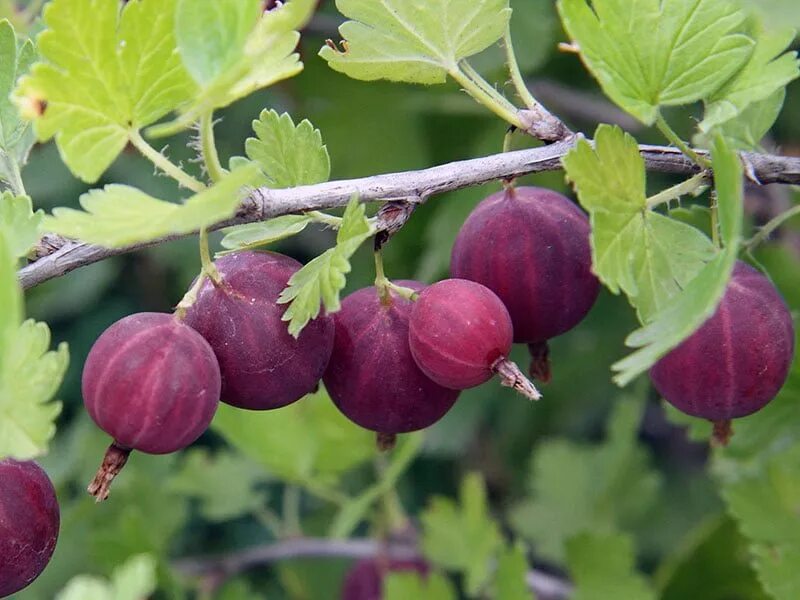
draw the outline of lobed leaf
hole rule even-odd
[[[644,123],[654,124],[660,107],[688,104],[710,96],[743,67],[753,51],[754,41],[743,33],[746,14],[736,3],[712,0],[558,0],[558,7],[566,32],[579,47],[582,59],[608,96],[621,107]]]
[[[247,224],[226,229],[226,234],[221,243],[223,247],[231,251],[251,249],[267,245],[295,235],[304,230],[311,221],[311,218],[305,215],[287,215],[260,222]]]
[[[0,195],[0,227],[3,231],[8,249],[13,257],[18,258],[25,256],[39,239],[39,230],[44,214],[41,210],[33,212],[31,199],[27,196],[16,196],[8,191]]]
[[[383,599],[388,600],[406,600],[412,598],[416,600],[456,600],[458,596],[453,584],[440,573],[431,573],[424,577],[415,572],[390,572],[384,579]]]
[[[110,582],[98,577],[82,575],[73,578],[63,590],[57,594],[56,600],[138,600],[148,597],[156,591],[156,561],[149,555],[144,554],[132,557],[122,565],[114,569]]]
[[[18,179],[18,168],[25,164],[30,150],[35,140],[30,123],[21,118],[18,107],[12,102],[11,94],[19,78],[28,71],[36,56],[36,51],[32,42],[27,39],[19,45],[15,30],[6,18],[0,21],[0,177],[11,184]]]
[[[507,29],[511,13],[508,0],[381,0],[336,0],[336,6],[349,20],[338,28],[343,39],[341,51],[329,45],[321,48],[320,55],[333,69],[356,79],[367,80],[387,79],[393,81],[428,84],[444,83],[448,72],[455,70],[459,61],[480,52],[499,40]]]
[[[509,546],[500,554],[497,564],[497,569],[494,576],[494,583],[495,593],[493,597],[497,600],[534,600],[534,596],[527,583],[527,575],[529,567],[526,558],[525,547],[519,544]]]

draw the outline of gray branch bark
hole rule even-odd
[[[235,217],[209,228],[213,230],[233,225],[265,220],[276,216],[312,210],[322,210],[344,206],[353,194],[358,194],[362,201],[399,200],[422,202],[435,195],[496,180],[511,178],[528,174],[562,169],[561,159],[575,143],[574,138],[542,147],[450,163],[421,170],[386,174],[279,190],[264,188],[255,189],[242,203]],[[67,241],[61,245],[51,244],[41,253],[46,255],[21,269],[18,274],[23,288],[29,288],[79,268],[111,257],[168,241],[179,236],[173,236],[123,248],[109,249],[76,241]],[[748,176],[758,183],[800,184],[800,158],[743,152],[742,157]],[[640,146],[648,170],[666,173],[689,174],[697,172],[697,167],[677,149],[658,146]]]
[[[280,541],[256,546],[237,552],[215,556],[186,558],[175,561],[173,565],[178,571],[190,576],[217,575],[228,578],[255,567],[285,560],[308,558],[328,558],[361,559],[383,555],[396,559],[411,559],[419,557],[418,551],[413,545],[396,543],[388,545],[379,541],[370,539],[352,539],[348,540],[302,538]],[[537,570],[530,570],[526,577],[527,583],[540,600],[565,600],[572,595],[572,585],[556,577]]]

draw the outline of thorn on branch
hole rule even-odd
[[[378,230],[375,237],[375,251],[380,250],[389,240],[394,235],[407,223],[419,203],[403,200],[387,202],[381,207],[376,216],[377,226]]]

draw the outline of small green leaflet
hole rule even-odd
[[[507,29],[511,12],[508,0],[381,0],[337,0],[336,5],[340,12],[350,20],[340,26],[343,51],[330,46],[323,47],[319,54],[334,69],[355,79],[366,80],[385,79],[410,83],[433,84],[444,83],[448,72],[454,71],[459,61],[480,52],[499,40]]]
[[[52,217],[45,217],[42,228],[47,231],[112,248],[150,241],[169,235],[187,234],[231,217],[242,197],[243,190],[259,177],[257,165],[249,164],[226,175],[220,182],[188,199],[185,204],[176,204],[156,199],[133,187],[115,184],[91,191],[81,196],[80,201],[83,211],[61,207],[54,209]]]
[[[3,231],[6,242],[12,255],[16,258],[24,257],[39,239],[39,228],[45,213],[40,210],[33,213],[31,199],[27,196],[16,196],[8,191],[0,195],[0,227]]]
[[[567,559],[570,573],[575,584],[574,600],[656,600],[656,595],[646,578],[636,571],[633,542],[629,535],[615,533],[597,534],[585,533],[572,538],[567,544]]]
[[[533,592],[528,587],[527,578],[528,566],[525,549],[522,544],[509,545],[499,556],[496,570],[494,577],[495,600],[535,600]]]
[[[311,16],[316,6],[316,0],[293,0],[279,7],[261,14],[261,2],[257,0],[177,0],[176,31],[179,51],[200,89],[191,102],[179,108],[180,116],[171,122],[151,128],[150,133],[155,136],[171,135],[190,126],[202,115],[217,108],[225,107],[257,90],[298,74],[304,68],[295,50],[301,35],[297,31]],[[210,46],[207,32],[215,32]]]
[[[330,160],[327,149],[323,143],[321,134],[307,119],[295,125],[290,115],[286,113],[279,115],[275,110],[263,110],[258,120],[253,120],[253,128],[258,138],[248,138],[246,142],[246,153],[249,158],[259,164],[263,172],[269,179],[268,188],[287,188],[324,182],[328,180],[330,175]]]
[[[445,568],[464,573],[466,593],[471,597],[476,596],[491,576],[491,560],[501,548],[502,539],[498,525],[491,519],[486,494],[485,484],[479,475],[473,473],[466,476],[461,485],[458,504],[447,498],[435,497],[420,517],[423,529],[421,545],[425,557],[432,562]]]
[[[730,278],[739,251],[743,218],[743,169],[739,158],[727,145],[724,139],[718,136],[712,151],[712,164],[715,176],[721,239],[725,249],[703,268],[700,272],[667,307],[654,317],[648,325],[633,332],[626,340],[626,345],[639,349],[611,366],[617,373],[613,380],[622,387],[648,369],[662,356],[678,345],[698,328],[714,313]]]
[[[783,106],[787,90],[781,88],[764,100],[752,103],[735,118],[727,121],[714,130],[721,133],[733,150],[763,151],[761,142],[776,121]],[[694,142],[701,147],[707,147],[711,145],[708,137],[700,133],[694,137]]]
[[[743,66],[751,54],[755,42],[743,33],[746,14],[736,3],[720,0],[592,0],[590,5],[587,0],[558,0],[558,7],[566,32],[579,46],[582,59],[610,98],[621,107],[646,124],[654,124],[661,106],[683,105],[709,97]]]
[[[56,595],[56,600],[139,600],[150,597],[156,590],[156,561],[149,555],[138,555],[131,558],[121,566],[114,570],[110,582],[98,577],[86,575],[77,576],[70,581],[65,589]]]
[[[86,182],[95,182],[129,142],[130,133],[148,125],[195,96],[195,87],[175,50],[173,27],[176,0],[147,0],[126,3],[121,11],[118,0],[55,0],[46,6],[43,19],[47,29],[37,38],[41,59],[20,82],[14,96],[25,114],[34,120],[34,129],[40,142],[55,137],[62,158],[73,173]]]
[[[283,316],[283,320],[289,321],[289,332],[296,338],[308,322],[318,316],[323,305],[328,313],[337,312],[340,307],[340,293],[346,283],[346,275],[352,269],[349,260],[361,244],[375,233],[365,214],[365,207],[354,195],[346,209],[337,236],[336,245],[311,261],[292,276],[286,289],[281,294],[277,302],[290,304]]]
[[[278,411],[247,412],[221,403],[212,425],[213,429],[247,457],[276,476],[301,484],[335,485],[342,474],[372,457],[375,451],[374,435],[348,421],[335,407],[325,391],[322,390]],[[264,436],[266,430],[271,434]]]
[[[581,205],[591,213],[593,270],[613,293],[625,292],[644,324],[660,311],[670,305],[671,301],[700,271],[716,255],[711,241],[697,229],[648,209],[645,191],[645,166],[635,139],[617,127],[602,125],[596,130],[594,147],[584,138],[562,159],[567,176],[575,185]]]
[[[303,231],[312,220],[308,215],[286,215],[265,221],[233,227],[226,230],[226,234],[221,243],[222,246],[230,251],[234,251],[261,247],[295,235]]]
[[[390,572],[384,579],[384,588],[382,598],[386,600],[456,600],[458,596],[452,583],[440,573],[431,573],[425,577],[415,572]]]
[[[18,188],[19,168],[27,162],[28,154],[35,140],[30,123],[21,119],[18,108],[12,101],[10,97],[19,77],[28,71],[36,56],[36,52],[32,42],[28,39],[19,46],[13,26],[5,19],[0,22],[0,177],[11,185],[18,192],[22,192]]]
[[[563,562],[565,555],[565,543],[570,538],[584,532],[609,532],[633,528],[642,523],[656,502],[661,485],[661,477],[652,467],[648,454],[638,443],[638,433],[644,409],[644,392],[641,398],[620,398],[616,404],[608,425],[606,439],[600,444],[583,444],[564,439],[547,440],[534,448],[528,484],[530,497],[515,507],[510,518],[515,531],[533,543],[538,555],[555,562]]]
[[[785,52],[795,38],[796,31],[793,27],[767,33],[762,27],[755,26],[753,36],[756,40],[756,46],[746,66],[707,99],[704,118],[699,127],[701,132],[707,134],[714,128],[737,117],[753,103],[764,101],[779,92],[800,75],[797,53],[793,51]]]

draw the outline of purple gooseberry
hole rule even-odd
[[[152,454],[172,453],[191,444],[207,429],[217,408],[220,392],[220,370],[212,349],[202,336],[173,315],[158,313],[139,313],[121,319],[106,330],[94,344],[84,365],[82,385],[85,407],[99,427],[113,438],[102,465],[88,491],[100,501],[107,497],[111,482],[123,467],[132,449]]]
[[[288,405],[315,390],[330,358],[334,337],[334,324],[331,318],[323,315],[307,324],[297,339],[289,334],[287,322],[281,320],[287,306],[276,302],[292,275],[301,268],[301,264],[292,258],[270,252],[243,251],[224,256],[214,263],[223,281],[218,285],[207,279],[200,289],[195,302],[186,312],[185,322],[201,334],[210,344],[219,362],[222,381],[221,400],[236,407],[255,410],[273,409]]]
[[[530,399],[538,399],[540,395],[515,364],[507,359],[512,346],[513,330],[510,316],[502,301],[491,290],[480,284],[462,279],[449,279],[434,284],[424,289],[413,306],[409,323],[409,345],[415,361],[422,371],[435,382],[447,388],[461,390],[477,386],[489,380],[493,375],[498,374],[504,384],[512,387]]]
[[[44,471],[35,462],[19,462],[12,459],[0,460],[0,597],[6,597],[25,588],[43,572],[53,555],[59,534],[60,514],[54,487]]]
[[[380,557],[359,560],[348,572],[345,577],[341,592],[341,600],[381,600],[383,596],[384,579],[388,574],[393,573],[415,572],[426,577],[429,570],[428,566],[422,559],[409,559],[403,560]]]
[[[551,190],[534,187],[510,187],[486,198],[473,211],[462,226],[453,248],[451,260],[452,277],[475,281],[491,289],[505,304],[513,323],[514,342],[529,344],[532,356],[531,375],[546,381],[550,378],[546,341],[575,327],[591,309],[599,293],[599,283],[591,270],[590,226],[586,215],[566,197]]]
[[[431,380],[421,371],[413,359],[409,346],[408,331],[412,302],[391,291],[382,300],[376,287],[368,287],[357,291],[343,299],[340,311],[334,314],[335,326],[334,348],[323,381],[333,401],[343,414],[360,426],[386,436],[423,429],[440,420],[456,401],[460,392],[442,387]],[[413,281],[402,281],[398,284],[418,291],[424,285]]]
[[[738,262],[717,310],[699,329],[656,363],[650,370],[650,377],[657,390],[667,401],[686,414],[707,419],[715,423],[715,439],[724,444],[731,433],[730,420],[748,415],[761,409],[776,396],[786,380],[791,366],[795,337],[791,315],[780,294],[764,275],[742,262]]]

